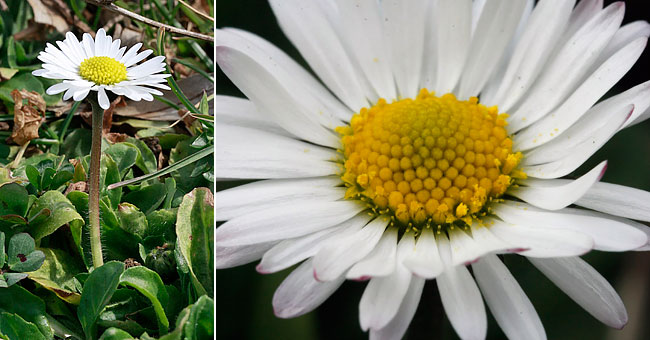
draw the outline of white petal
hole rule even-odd
[[[494,255],[487,255],[472,265],[474,275],[489,308],[502,330],[509,339],[546,339],[546,335],[541,321],[534,307],[522,289],[503,263]]]
[[[513,2],[508,0],[488,1],[483,8],[473,36],[467,61],[463,69],[458,93],[458,97],[462,99],[478,95],[495,69],[504,53],[508,44],[513,36],[523,14],[527,1],[519,1]]]
[[[603,8],[603,0],[580,0],[574,9],[571,15],[568,26],[561,41],[560,46],[564,44],[569,39],[581,28],[590,20],[597,15]]]
[[[442,303],[448,318],[454,329],[461,339],[485,339],[487,330],[487,318],[480,292],[475,282],[466,267],[462,266],[458,266],[449,268],[439,276],[436,280]],[[439,239],[444,240],[439,243],[441,252],[449,252],[448,245],[444,236]]]
[[[94,55],[97,56],[105,56],[107,48],[106,43],[107,38],[108,38],[104,29],[100,28],[97,32],[94,39],[95,43],[95,51]]]
[[[438,51],[436,38],[437,34],[435,30],[435,27],[437,23],[434,19],[435,12],[433,10],[435,4],[432,0],[426,7],[422,9],[426,13],[425,22],[425,34],[423,52],[426,57],[422,61],[422,68],[420,78],[420,88],[435,89],[437,78],[437,55]]]
[[[110,107],[110,103],[107,95],[105,91],[103,86],[100,86],[98,90],[98,94],[97,94],[100,107],[105,110],[109,108]]]
[[[628,319],[626,310],[619,296],[610,284],[592,267],[580,258],[566,257],[568,258],[540,259],[529,258],[529,260],[555,284],[578,304],[593,316],[608,326],[620,329],[626,324]]]
[[[267,131],[286,136],[291,136],[288,132],[280,127],[267,117],[258,111],[254,104],[247,99],[228,96],[218,95],[214,97],[214,106],[213,110],[216,124],[233,125]]]
[[[451,256],[451,266],[466,265],[476,260],[482,253],[481,248],[465,231],[456,229],[448,232],[450,244]]]
[[[628,72],[641,55],[647,43],[647,38],[643,37],[632,42],[616,53],[604,63],[580,85],[574,93],[558,108],[552,113],[543,118],[515,136],[514,142],[521,151],[533,148],[548,142],[557,137],[571,126]]]
[[[412,274],[400,263],[396,266],[395,271],[392,275],[383,277],[373,277],[365,289],[360,301],[359,310],[359,317],[361,328],[365,331],[369,329],[380,329],[385,327],[395,316],[408,290],[412,276]],[[398,259],[401,261],[412,246],[412,242],[403,238],[398,247]]]
[[[334,227],[301,237],[282,241],[265,253],[260,264],[256,267],[257,271],[264,274],[276,272],[284,269],[315,255],[326,242],[333,238],[340,237],[351,234],[361,229],[364,225],[357,219],[353,218]]]
[[[472,238],[477,246],[481,248],[481,253],[482,255],[495,252],[515,252],[517,251],[516,247],[509,243],[505,242],[494,235],[487,226],[476,222],[471,225]]]
[[[422,231],[410,256],[406,257],[403,264],[416,275],[428,279],[437,277],[443,270],[444,266],[440,257],[435,237],[431,228],[427,228]]]
[[[612,112],[607,123],[592,132],[584,138],[584,134],[579,134],[583,139],[573,142],[570,137],[575,130],[568,130],[569,135],[564,139],[557,138],[561,141],[555,145],[553,140],[530,153],[541,159],[555,158],[551,154],[553,150],[557,150],[564,147],[563,152],[568,151],[565,157],[547,163],[530,166],[522,165],[522,169],[529,177],[538,178],[558,178],[569,174],[580,166],[615,134],[623,124],[632,114],[634,109],[634,105],[628,105]],[[536,158],[527,162],[539,161],[540,160]],[[579,125],[576,130],[585,127]],[[568,150],[567,146],[573,147]],[[597,121],[591,121],[595,124]]]
[[[637,86],[609,99],[619,101],[617,97],[625,95],[625,97],[619,100],[628,100],[632,102],[635,108],[633,113],[620,129],[626,128],[639,123],[647,119],[650,112],[650,81],[647,81]]]
[[[455,87],[459,80],[470,48],[471,38],[471,28],[472,12],[471,1],[467,0],[440,0],[435,3],[433,13],[434,31],[436,35],[435,41],[437,45],[437,55],[435,59],[437,63],[436,73],[437,79],[434,90],[441,94],[451,92]]]
[[[423,58],[425,31],[426,10],[431,2],[427,0],[412,0],[407,5],[399,1],[384,1],[380,2],[383,13],[383,26],[387,44],[389,48],[391,67],[400,97],[414,97],[418,94]]]
[[[537,207],[552,210],[556,210],[564,208],[574,203],[581,197],[597,182],[601,179],[604,174],[607,167],[607,161],[603,161],[588,173],[575,180],[569,182],[554,180],[529,179],[518,181],[518,183],[524,185],[508,190],[508,194],[521,199]]]
[[[396,272],[389,276],[372,278],[366,287],[360,301],[359,310],[359,318],[361,327],[365,332],[369,329],[380,329],[385,327],[395,316],[408,289],[412,275],[409,271],[402,267],[396,270]]]
[[[369,338],[372,340],[390,340],[402,338],[408,327],[417,309],[425,282],[425,280],[414,276],[411,279],[409,287],[400,307],[395,316],[384,328],[377,330],[371,329]]]
[[[217,52],[216,59],[223,71],[257,107],[271,115],[276,123],[299,138],[318,144],[336,148],[340,142],[335,134],[318,123],[318,120],[296,101],[283,85],[258,63],[238,50],[223,46],[216,47]]]
[[[222,178],[291,178],[325,176],[339,173],[339,165],[331,161],[338,157],[334,151],[293,139],[263,131],[233,126],[216,125],[215,130],[215,135],[220,136],[220,141],[216,142],[214,157],[220,166],[215,168],[215,176]]]
[[[327,282],[319,282],[314,279],[312,272],[313,272],[312,261],[308,260],[295,269],[282,283],[276,291],[273,297],[273,306],[275,315],[280,318],[293,318],[308,313],[317,307],[336,291],[344,281],[344,277],[339,277]]]
[[[47,89],[46,92],[49,95],[54,95],[60,93],[69,89],[71,85],[71,84],[63,82],[63,83],[54,84]],[[36,73],[36,71],[33,72]]]
[[[334,177],[321,177],[317,178],[267,180],[255,182],[216,192],[214,197],[215,207],[215,221],[227,220],[250,212],[288,203],[308,200],[325,202],[338,200],[344,197],[345,188],[335,188],[341,184],[341,179]]]
[[[623,26],[618,30],[600,56],[598,60],[595,64],[599,65],[630,43],[640,38],[648,38],[650,35],[650,24],[645,21],[636,21]]]
[[[142,46],[144,44],[140,43],[137,43],[130,48],[129,48],[127,52],[123,55],[121,59],[117,59],[119,61],[126,65],[126,62],[130,62],[132,58],[133,58],[137,55],[138,51]]]
[[[215,33],[215,39],[221,37],[220,32],[227,32],[235,35],[240,39],[228,39],[228,42],[220,42],[224,44],[231,43],[240,45],[247,44],[248,53],[257,55],[254,49],[258,48],[261,59],[255,59],[259,62],[264,64],[267,69],[276,69],[284,71],[276,74],[276,76],[281,77],[281,75],[287,76],[286,80],[279,80],[287,87],[290,83],[295,85],[288,91],[297,95],[304,96],[302,91],[307,91],[317,99],[317,100],[324,108],[317,111],[322,111],[323,115],[330,114],[348,122],[353,112],[342,103],[310,73],[306,69],[291,58],[283,51],[271,43],[256,35],[245,31],[232,28],[228,28],[221,31],[217,30]]]
[[[488,222],[490,231],[497,237],[514,246],[510,251],[516,251],[523,256],[534,257],[548,257],[571,256],[580,255],[584,254],[592,249],[594,242],[592,238],[584,234],[569,230],[561,229],[542,228],[511,224],[495,219],[490,219]]]
[[[314,0],[283,0],[279,1],[273,0],[270,4],[283,31],[300,52],[303,57],[320,78],[337,96],[343,102],[352,110],[357,111],[368,105],[363,87],[357,76],[357,70],[348,57],[344,48],[335,31],[320,8],[319,4]]]
[[[522,165],[533,165],[553,161],[572,156],[574,147],[582,142],[587,140],[595,135],[604,133],[599,133],[599,131],[616,131],[610,124],[620,125],[620,121],[624,119],[627,112],[622,113],[623,117],[618,117],[612,112],[624,111],[625,107],[631,104],[634,104],[634,110],[631,115],[620,128],[628,126],[645,110],[650,106],[650,81],[647,81],[626,91],[611,97],[599,103],[593,107],[585,114],[572,126],[559,136],[553,140],[527,153],[522,162]]]
[[[135,79],[164,71],[165,69],[164,56],[157,56],[141,64],[127,69],[127,74],[130,79]],[[147,50],[139,54],[144,54],[152,50]]]
[[[75,65],[79,65],[83,59],[80,59],[76,54],[74,50],[70,47],[66,40],[62,41],[56,41],[57,46],[59,47],[65,57],[71,64]],[[59,66],[61,61],[59,59],[59,63],[57,63]]]
[[[390,99],[397,98],[397,91],[391,70],[390,55],[386,47],[388,42],[384,38],[384,30],[381,19],[379,3],[377,1],[369,0],[353,2],[346,0],[340,0],[336,2],[340,19],[340,31],[345,33],[340,37],[345,40],[346,46],[359,65],[372,87],[381,98]]]
[[[515,132],[535,122],[550,112],[568,96],[596,60],[599,54],[604,48],[619,27],[623,17],[624,8],[619,2],[609,6],[579,29],[575,34],[550,61],[541,74],[535,85],[528,93],[518,109],[514,111],[510,119],[509,131]]]
[[[214,250],[215,252],[215,269],[221,269],[230,268],[246,264],[260,259],[264,253],[273,247],[278,242],[271,242],[267,243],[263,243],[251,245],[230,247],[224,247],[216,246]]]
[[[277,207],[256,211],[249,214],[237,217],[226,222],[217,229],[214,236],[216,245],[223,246],[233,246],[259,243],[298,237],[334,226],[353,217],[365,208],[355,202],[347,201],[337,202],[299,202],[287,205],[281,208]]]
[[[538,228],[545,230],[566,230],[575,231],[592,237],[594,242],[594,249],[608,251],[622,251],[631,250],[643,246],[648,242],[644,233],[625,223],[617,221],[587,210],[567,208],[556,211],[548,211],[536,208],[523,203],[504,201],[494,208],[494,213],[506,222]]]
[[[642,221],[650,222],[650,192],[615,184],[600,182],[590,188],[585,195],[578,200],[576,204],[590,209],[614,215]]]
[[[84,33],[82,39],[82,45],[87,58],[91,58],[95,56],[95,44],[90,34],[86,33]]]
[[[107,54],[107,56],[113,59],[116,59],[120,50],[121,40],[119,39],[117,39],[112,42],[112,43]]]
[[[359,280],[364,280],[370,277],[388,276],[394,272],[396,266],[397,246],[397,228],[388,228],[384,233],[379,242],[369,254],[350,268],[346,275],[346,279]]]
[[[546,62],[553,51],[553,48],[560,38],[566,27],[575,1],[557,0],[540,1],[534,9],[510,60],[506,73],[500,80],[499,89],[493,98],[486,100],[492,104],[498,104],[500,111],[507,112],[526,93],[542,70]],[[480,101],[484,101],[483,94]]]
[[[73,100],[76,101],[80,101],[86,98],[90,90],[90,88],[83,88],[73,93]]]
[[[323,246],[314,257],[314,277],[320,281],[330,281],[340,276],[355,263],[363,258],[372,251],[380,239],[389,222],[385,216],[379,216],[360,230],[350,235],[346,235],[332,239]],[[370,219],[362,214],[359,217],[359,223]]]
[[[133,55],[128,58],[127,60],[125,57],[123,62],[126,67],[129,67],[143,60],[147,57],[153,53],[153,51],[148,49]],[[164,60],[164,56],[158,56],[154,58],[147,61],[148,62],[157,58],[161,61]],[[163,66],[164,68],[164,63]]]
[[[262,68],[279,83],[299,110],[311,120],[332,130],[344,124],[338,117],[345,117],[345,121],[350,119],[350,111],[346,108],[326,90],[319,84],[298,65],[271,44],[257,37],[246,34],[241,31],[219,30],[216,33],[217,44],[232,48],[245,54]],[[259,110],[266,110],[263,106]]]

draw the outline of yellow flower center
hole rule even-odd
[[[122,63],[113,58],[105,56],[95,56],[82,61],[79,67],[79,74],[82,78],[93,82],[97,84],[106,85],[111,85],[126,80],[127,76],[126,66]]]
[[[352,117],[350,125],[337,128],[343,147],[345,173],[341,177],[347,187],[346,199],[356,199],[368,202],[375,213],[392,215],[393,223],[401,226],[419,228],[430,226],[467,227],[476,218],[486,213],[486,203],[501,196],[513,182],[513,178],[525,178],[525,174],[516,168],[523,156],[520,152],[512,153],[512,141],[505,128],[507,115],[498,113],[497,107],[487,107],[479,103],[476,97],[460,102],[452,93],[438,97],[424,89],[415,99],[405,99],[389,103],[382,99],[373,107],[363,109]]]

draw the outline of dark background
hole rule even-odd
[[[216,271],[216,297],[217,339],[367,339],[368,335],[361,331],[358,320],[358,304],[366,283],[347,282],[327,301],[313,312],[298,318],[286,320],[276,318],[273,314],[271,304],[273,292],[290,271],[267,275],[257,274],[254,263],[242,267]],[[633,340],[650,338],[650,253],[633,252],[623,253],[606,253],[594,251],[583,257],[610,281],[622,297],[628,310],[629,322],[623,331],[611,330],[592,317],[557,288],[523,257],[514,255],[505,256],[504,260],[534,305],[544,325],[549,339],[600,339]],[[610,161],[603,181],[650,190],[650,120],[619,133],[574,174],[583,174],[603,160]],[[267,2],[263,0],[221,0],[215,2],[217,28],[231,26],[254,32],[272,42],[304,65],[304,61],[280,30]],[[441,308],[435,282],[428,280],[421,302],[406,339],[457,339]],[[607,95],[618,93],[650,79],[650,48],[647,48],[632,70]],[[650,19],[647,1],[626,1],[626,14],[624,23]],[[242,95],[223,74],[217,74],[216,94]],[[504,335],[490,314],[487,339],[505,339]],[[606,6],[613,1],[605,1]]]

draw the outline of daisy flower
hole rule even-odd
[[[485,339],[487,326],[486,305],[508,338],[543,339],[546,333],[532,304],[498,256],[509,253],[523,256],[588,312],[607,325],[621,329],[628,320],[621,299],[604,278],[578,256],[593,250],[617,252],[648,249],[649,228],[635,220],[650,221],[650,192],[599,181],[608,165],[604,162],[576,179],[566,179],[617,132],[650,117],[650,81],[600,102],[600,98],[624,76],[644,50],[650,30],[647,22],[635,22],[621,27],[625,4],[618,2],[604,8],[601,0],[543,0],[539,1],[471,0],[357,1],[273,0],[269,1],[283,31],[300,52],[318,79],[273,45],[249,32],[228,28],[216,31],[216,59],[222,70],[248,99],[221,96],[215,100],[216,130],[215,175],[223,180],[259,180],[215,194],[217,220],[225,221],[216,231],[217,267],[226,268],[262,259],[256,269],[261,273],[271,273],[298,265],[277,289],[272,302],[276,316],[286,319],[308,313],[329,297],[345,280],[369,280],[359,303],[360,328],[370,331],[370,339],[400,339],[416,311],[425,281],[435,279],[446,314],[457,334],[464,339]]]
[[[64,81],[48,88],[46,94],[53,95],[66,91],[62,99],[67,100],[71,98],[76,101],[84,100],[91,90],[97,92],[97,97],[101,108],[108,109],[110,104],[106,91],[125,96],[132,100],[137,101],[143,100],[152,101],[154,96],[163,94],[155,88],[169,90],[168,86],[163,84],[171,74],[159,74],[165,70],[164,56],[157,56],[141,64],[136,64],[152,54],[152,50],[137,51],[142,47],[142,43],[138,43],[128,49],[120,46],[120,39],[113,40],[111,36],[106,35],[105,29],[99,28],[94,40],[89,33],[84,33],[81,43],[71,31],[66,34],[65,40],[56,42],[58,48],[48,42],[46,49],[39,54],[38,59],[43,62],[42,69],[33,71],[33,75],[53,79],[60,79]]]

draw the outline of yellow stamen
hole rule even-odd
[[[85,79],[101,85],[111,85],[126,80],[127,76],[126,66],[122,63],[113,58],[105,56],[95,56],[82,61],[79,67],[79,75]]]
[[[345,172],[340,176],[349,189],[346,199],[363,199],[374,204],[378,211],[390,210],[396,221],[404,225],[445,224],[461,221],[469,225],[490,199],[501,197],[516,178],[526,177],[517,167],[524,155],[512,152],[512,141],[505,130],[507,114],[499,114],[497,107],[487,107],[479,103],[477,98],[473,97],[466,101],[461,101],[451,94],[446,94],[440,97],[423,89],[415,99],[402,99],[389,104],[383,98],[373,107],[363,109],[352,117],[350,125],[335,129],[341,136]]]

